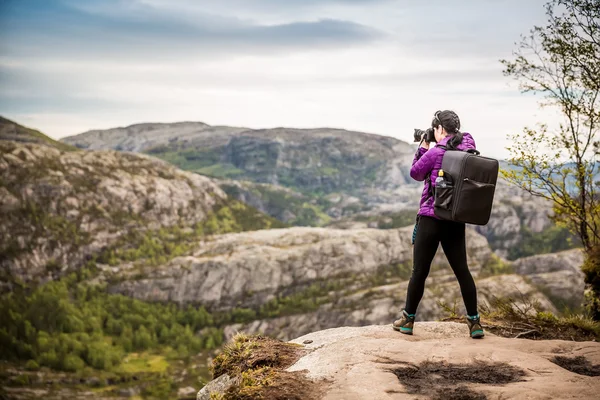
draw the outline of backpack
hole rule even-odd
[[[486,225],[490,218],[499,168],[499,164],[497,160],[481,156],[479,151],[472,149],[465,151],[447,149],[445,146],[440,146],[446,150],[442,160],[442,166],[446,187],[436,187],[434,191],[434,214],[441,219],[478,225]]]

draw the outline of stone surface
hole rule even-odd
[[[66,269],[54,271],[56,275],[62,274],[70,266],[83,262],[87,256],[112,244],[129,229],[136,227],[142,230],[170,226],[181,223],[190,224],[204,220],[217,204],[226,200],[226,194],[208,178],[179,170],[164,162],[148,156],[110,151],[98,152],[80,151],[62,152],[54,148],[42,145],[0,141],[0,189],[3,194],[0,204],[3,214],[0,226],[0,244],[7,257],[0,258],[0,267],[8,270],[11,275],[25,281],[50,278],[46,275],[46,266],[50,263]]]
[[[438,361],[454,364],[473,364],[477,362],[502,362],[525,371],[525,376],[520,381],[502,385],[466,384],[468,388],[491,399],[539,399],[562,398],[596,399],[600,388],[600,379],[571,373],[548,360],[558,354],[567,357],[583,356],[593,364],[600,364],[600,344],[595,342],[547,341],[535,341],[497,337],[488,333],[486,337],[476,341],[469,338],[467,325],[452,323],[416,322],[414,336],[406,336],[392,330],[390,326],[343,327],[316,332],[294,339],[293,343],[303,344],[307,339],[313,341],[303,347],[311,351],[290,367],[288,371],[305,371],[313,381],[327,384],[327,391],[323,398],[328,400],[399,399],[420,398],[407,393],[407,389],[389,369],[410,363],[415,364]]]
[[[370,288],[323,305],[313,312],[275,318],[257,320],[247,324],[235,324],[227,326],[224,331],[226,339],[230,339],[238,332],[253,334],[265,334],[285,341],[314,331],[344,326],[361,326],[390,323],[399,316],[402,308],[405,304],[407,287],[408,282],[404,281],[396,284]],[[555,306],[533,286],[525,281],[523,277],[516,275],[500,275],[476,281],[479,304],[490,304],[494,297],[510,297],[519,305],[523,304],[523,297],[539,302],[541,309],[557,313]],[[417,313],[417,321],[437,320],[448,315],[448,311],[444,310],[439,303],[444,302],[452,308],[456,302],[456,311],[465,315],[465,311],[458,283],[452,275],[449,280],[442,275],[428,278],[424,295]]]
[[[235,379],[230,378],[228,374],[225,374],[211,381],[203,388],[198,392],[196,399],[199,400],[211,400],[211,393],[217,393],[215,394],[223,393],[230,387],[236,383]]]
[[[246,307],[258,306],[279,295],[301,291],[314,283],[337,282],[342,286],[337,290],[351,290],[354,285],[358,285],[355,291],[363,287],[367,289],[374,285],[367,280],[381,273],[381,268],[395,264],[403,264],[409,271],[412,258],[411,228],[392,230],[364,229],[358,230],[346,230],[295,227],[222,235],[216,236],[199,244],[198,249],[191,256],[175,258],[166,265],[131,271],[138,279],[127,279],[112,286],[112,291],[146,300],[163,301],[169,300],[181,303],[198,303],[213,307],[231,307],[242,304]],[[470,231],[468,240],[469,246],[469,263],[475,274],[490,257],[491,251],[482,236]],[[435,262],[441,268],[448,265],[443,255],[439,255]],[[126,271],[120,277],[129,278]]]
[[[179,388],[177,392],[178,397],[181,398],[193,398],[193,395],[196,394],[196,389],[190,386],[187,387]]]
[[[576,249],[552,254],[538,255],[517,260],[513,265],[516,273],[528,277],[531,282],[556,298],[558,302],[563,302],[569,305],[580,304],[583,300],[583,295],[585,287],[584,280],[584,275],[581,270],[585,257],[584,252],[579,249]]]

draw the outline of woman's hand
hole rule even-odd
[[[425,141],[422,140],[420,146],[421,147],[427,149],[429,149],[429,143]]]

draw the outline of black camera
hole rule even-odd
[[[435,142],[437,142],[435,138],[434,132],[434,128],[429,128],[425,130],[417,129],[415,127],[414,132],[414,142],[421,142],[421,139],[422,140],[428,143]]]

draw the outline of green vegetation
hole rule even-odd
[[[130,230],[124,235],[112,246],[95,257],[96,261],[104,264],[115,265],[124,261],[137,261],[142,260],[152,265],[160,265],[175,257],[188,253],[198,242],[201,238],[207,235],[286,227],[286,225],[275,219],[261,213],[257,210],[240,202],[230,201],[219,207],[203,221],[191,226],[178,226],[164,227],[154,231]]]
[[[560,226],[551,226],[538,233],[533,232],[522,224],[521,231],[522,238],[517,245],[511,247],[508,251],[508,259],[513,260],[524,257],[540,254],[552,253],[575,248],[582,246],[577,237],[570,232],[567,228]]]
[[[297,361],[304,352],[301,345],[287,343],[261,336],[250,336],[238,333],[223,349],[222,353],[213,360],[212,368],[214,379],[226,373],[237,382],[224,393],[211,393],[211,399],[229,400],[238,399],[255,400],[264,399],[289,398],[291,392],[295,398],[310,400],[318,398],[316,388],[301,372],[291,373],[283,371]]]
[[[413,225],[415,222],[417,211],[415,210],[405,210],[397,212],[383,215],[384,218],[378,221],[378,229],[395,229],[408,226]]]
[[[222,331],[214,326],[213,317],[202,307],[179,308],[172,304],[151,304],[119,295],[108,294],[103,286],[91,286],[77,282],[77,277],[73,275],[60,281],[54,281],[29,291],[22,287],[1,296],[0,313],[3,317],[0,323],[0,358],[7,360],[28,360],[27,369],[34,369],[38,366],[72,372],[79,371],[87,367],[99,370],[114,371],[124,371],[141,370],[160,371],[165,369],[163,353],[173,358],[186,358],[205,349],[214,349],[222,343]],[[141,361],[148,367],[141,368],[135,362],[121,365],[128,353],[151,351],[157,354],[150,359]],[[202,329],[203,335],[196,335]]]
[[[213,165],[195,170],[197,173],[217,178],[235,178],[240,176],[244,174],[244,171],[230,164],[215,164]]]
[[[600,246],[600,204],[598,200],[598,162],[600,122],[598,116],[600,108],[600,54],[598,50],[598,33],[600,29],[600,8],[597,0],[549,0],[546,6],[546,24],[530,29],[530,34],[522,38],[512,60],[501,60],[505,68],[504,74],[517,80],[522,91],[543,96],[540,105],[553,107],[563,116],[563,123],[551,126],[541,123],[535,128],[525,127],[522,133],[512,135],[509,164],[515,168],[501,171],[504,178],[532,194],[552,202],[555,220],[563,224],[578,237],[589,261],[586,265],[585,281],[588,286],[587,297],[587,309],[594,319],[600,321],[600,285],[593,281],[600,273],[600,264],[597,257]]]
[[[322,225],[328,223],[331,219],[328,215],[323,212],[318,206],[312,204],[304,203],[301,208],[297,211],[297,215],[293,225],[303,226]]]
[[[34,129],[27,128],[0,116],[0,140],[12,140],[20,142],[28,142],[48,145],[56,148],[62,151],[73,151],[78,150],[74,147],[69,145],[55,140]]]
[[[313,283],[305,289],[293,294],[286,296],[279,296],[263,304],[258,311],[258,319],[279,317],[283,316],[310,312],[317,310],[319,306],[331,301],[329,293],[341,290],[345,287],[342,279],[332,279]]]
[[[592,341],[600,340],[600,323],[587,316],[579,314],[571,314],[564,316],[556,316],[551,312],[543,311],[539,303],[528,296],[522,294],[518,297],[493,297],[489,304],[480,304],[479,311],[484,329],[489,330],[493,333],[504,337],[523,338],[541,340],[548,340],[557,339],[561,340]],[[451,306],[444,303],[438,303],[447,312],[447,317],[441,320],[445,321],[457,321],[464,322],[465,317],[457,314],[457,301]]]
[[[241,178],[245,173],[245,171],[237,168],[233,165],[228,163],[224,163],[220,162],[222,149],[199,149],[195,148],[182,150],[175,149],[167,146],[157,146],[146,151],[147,153],[164,160],[176,166],[181,169],[217,178]]]
[[[505,262],[499,257],[496,254],[492,253],[488,260],[483,264],[479,277],[480,278],[484,278],[492,276],[508,274],[514,273],[514,269],[510,263]]]
[[[379,266],[377,273],[373,274],[369,279],[371,286],[379,286],[391,283],[398,280],[403,281],[409,280],[412,274],[412,262],[405,262],[401,263],[397,263],[385,266]]]
[[[600,245],[591,250],[587,259],[582,267],[582,270],[585,276],[585,280],[589,287],[585,292],[585,296],[588,309],[591,311],[592,315],[595,320],[600,320]]]
[[[179,150],[173,149],[167,146],[158,146],[146,151],[147,153],[164,160],[185,170],[194,171],[219,163],[220,156],[218,151],[201,149],[193,149]]]
[[[296,217],[286,222],[293,226],[321,226],[329,222],[332,219],[324,211],[329,204],[325,199],[310,195],[291,192],[267,185],[259,184],[252,185],[252,187],[247,189],[242,189],[236,185],[222,184],[221,187],[228,195],[234,198],[239,198],[245,190],[249,190],[251,196],[255,196],[264,204],[270,215],[282,221],[290,213]]]

